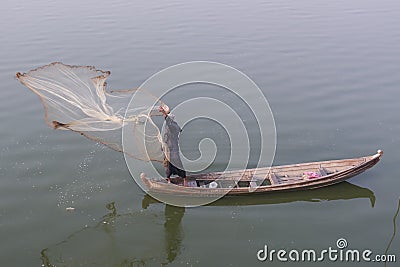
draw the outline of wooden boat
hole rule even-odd
[[[271,193],[267,195],[261,194],[257,194],[247,195],[246,197],[236,196],[232,196],[221,198],[208,204],[208,206],[243,206],[266,205],[282,204],[296,202],[319,202],[340,200],[363,199],[368,199],[372,207],[374,207],[376,199],[374,192],[367,188],[361,187],[346,181],[327,187],[324,187],[313,190],[303,190],[289,193],[281,192]],[[164,203],[148,194],[144,194],[142,201],[142,208],[145,209],[152,205]]]
[[[189,187],[179,186],[168,182],[164,179],[153,179],[149,178],[142,172],[141,178],[149,193],[183,196],[206,197],[228,195],[243,195],[302,190],[314,189],[331,185],[344,181],[363,172],[378,163],[383,154],[383,150],[379,150],[374,155],[357,158],[315,162],[260,168],[241,170],[189,175],[187,177],[190,182],[193,186]]]

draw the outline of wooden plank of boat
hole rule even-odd
[[[273,192],[290,191],[314,189],[338,183],[346,180],[365,171],[378,163],[383,154],[383,150],[378,150],[376,154],[369,156],[357,158],[304,163],[271,167],[229,171],[221,172],[214,172],[203,174],[187,175],[188,181],[195,181],[195,187],[186,187],[168,183],[163,179],[153,179],[146,177],[144,173],[141,174],[141,178],[149,192],[178,195],[196,196],[231,195],[239,195],[256,194]],[[210,183],[217,184],[215,188],[210,187]],[[315,174],[311,177],[307,177],[309,173]]]

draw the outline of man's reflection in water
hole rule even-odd
[[[165,246],[167,261],[165,264],[172,263],[180,252],[181,247],[181,243],[183,239],[183,233],[181,223],[183,217],[185,212],[185,207],[177,207],[165,204],[165,213],[164,211],[165,217],[164,227],[165,237]],[[142,201],[142,208],[146,209],[150,204],[159,203],[158,201],[146,195]]]
[[[69,235],[68,238],[48,248],[43,249],[41,252],[42,265],[47,267],[62,266],[74,267],[77,266],[122,266],[170,266],[181,252],[181,245],[183,238],[183,234],[181,223],[186,209],[162,204],[159,205],[165,205],[164,216],[159,216],[162,211],[157,208],[146,212],[138,211],[130,213],[118,214],[116,204],[112,202],[105,205],[109,212],[100,219],[98,223],[93,226],[88,226],[76,232]],[[142,204],[142,209],[147,209],[150,204],[154,203],[154,199],[148,198],[144,198]]]
[[[165,209],[165,221],[164,225],[165,233],[165,245],[167,256],[168,264],[174,261],[176,257],[180,252],[181,243],[183,238],[181,223],[183,217],[185,212],[185,208],[172,206],[166,204]]]

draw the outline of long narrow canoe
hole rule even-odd
[[[347,181],[345,181],[338,184],[313,190],[305,190],[288,193],[282,192],[272,193],[267,196],[263,194],[247,195],[246,197],[236,196],[232,196],[218,199],[217,201],[209,203],[208,206],[243,206],[266,205],[270,205],[288,203],[296,202],[300,201],[305,202],[319,202],[340,200],[363,199],[368,199],[372,207],[374,207],[376,199],[374,192],[369,189],[351,183]],[[142,208],[145,209],[149,206],[164,203],[161,201],[156,199],[149,194],[144,194],[142,201]]]
[[[168,182],[164,179],[155,179],[149,178],[142,172],[141,179],[149,192],[164,194],[170,194],[184,196],[200,196],[227,195],[241,195],[267,193],[273,192],[292,191],[313,189],[332,185],[346,180],[365,171],[378,163],[383,154],[383,150],[378,150],[376,154],[359,158],[314,162],[262,168],[251,169],[200,174],[191,175],[187,176],[189,181],[190,187],[179,186]]]

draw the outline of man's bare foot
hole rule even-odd
[[[170,183],[171,183],[171,179],[170,178],[166,178],[167,182]]]

